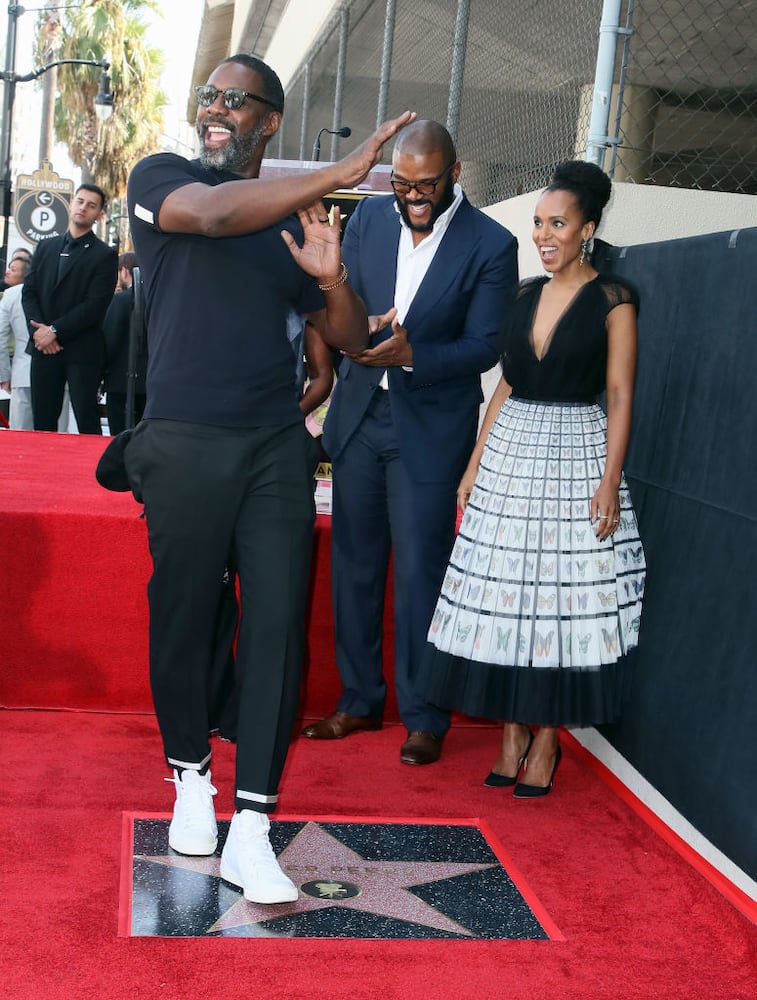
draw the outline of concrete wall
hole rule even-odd
[[[317,38],[325,22],[335,9],[338,0],[290,0],[285,8],[280,21],[268,47],[264,58],[277,72],[285,89],[300,66],[309,48]],[[377,39],[377,45],[381,45],[382,39]]]
[[[757,226],[757,196],[721,193],[622,183],[613,185],[613,192],[597,235],[614,246],[634,245]],[[533,212],[540,193],[538,190],[486,208],[486,212],[513,232],[519,240],[519,264],[521,278],[543,273],[531,239]]]
[[[614,246],[634,245],[757,226],[757,196],[730,194],[622,183],[613,185],[613,192],[597,235]],[[519,240],[519,270],[521,278],[543,273],[537,253],[531,238],[534,208],[540,194],[537,190],[484,209],[487,213],[509,229]],[[481,419],[500,376],[499,368],[495,367],[481,377],[485,400],[480,412]]]

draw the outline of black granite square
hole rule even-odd
[[[501,862],[505,851],[473,821],[457,822],[330,822],[304,819],[272,821],[271,841],[283,869],[300,890],[297,902],[261,906],[244,900],[241,890],[224,882],[219,875],[220,857],[230,823],[220,820],[218,850],[210,857],[185,857],[168,848],[168,818],[127,817],[126,836],[134,843],[125,853],[122,906],[122,933],[131,936],[185,937],[190,936],[403,939],[542,940],[561,936],[545,916],[538,919],[523,893],[540,909],[521,879],[518,886]]]

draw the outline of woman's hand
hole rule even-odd
[[[591,519],[595,527],[596,537],[600,540],[604,540],[612,535],[618,528],[620,517],[620,504],[618,487],[601,481],[591,501]]]
[[[474,485],[478,470],[478,463],[467,467],[458,487],[457,494],[457,500],[461,511],[464,512],[466,508]]]

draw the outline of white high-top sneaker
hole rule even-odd
[[[295,901],[298,897],[298,889],[281,869],[269,840],[270,821],[266,814],[246,809],[233,814],[226,842],[221,856],[220,875],[226,881],[243,889],[244,898],[252,902],[267,904]]]
[[[218,790],[210,783],[210,771],[203,775],[191,769],[185,769],[180,776],[174,769],[174,777],[165,779],[175,784],[177,796],[172,819],[169,828],[169,846],[179,853],[189,855],[210,855],[215,852],[217,845],[217,827],[213,799]]]

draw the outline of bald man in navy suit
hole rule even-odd
[[[335,713],[304,728],[303,735],[313,739],[333,739],[381,727],[386,693],[382,667],[383,609],[386,574],[392,552],[395,626],[394,677],[400,715],[408,733],[399,757],[406,764],[430,764],[439,758],[450,714],[423,701],[414,691],[413,681],[454,539],[457,487],[475,442],[482,393],[480,375],[497,363],[499,330],[517,283],[517,242],[510,232],[470,205],[457,182],[461,168],[450,134],[438,123],[426,120],[413,123],[398,136],[392,160],[394,197],[364,198],[347,224],[342,253],[353,287],[366,304],[372,336],[369,349],[343,360],[325,424],[324,443],[333,463],[332,581],[337,663],[343,688]]]

